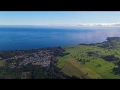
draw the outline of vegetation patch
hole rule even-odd
[[[99,78],[103,78],[101,76],[89,68],[79,62],[69,55],[62,57],[57,57],[58,60],[59,58],[59,62],[58,67],[60,67],[65,74],[72,76],[73,75],[78,77],[82,79],[88,78],[87,79],[93,78],[93,79],[97,78],[95,79]]]
[[[96,78],[114,79],[120,78],[120,51],[119,53],[120,47],[120,42],[119,38],[116,37],[115,39],[113,38],[108,38],[108,40],[102,43],[98,43],[93,45],[85,44],[81,44],[74,46],[70,46],[64,47],[65,52],[70,54],[63,57],[58,57],[57,59],[59,60],[58,67],[61,67],[63,72],[67,74],[68,75],[73,75],[73,74],[81,78],[94,78],[98,77]],[[92,73],[90,77],[90,72],[88,72],[86,68],[89,68],[92,72],[96,72],[95,73],[100,76],[96,76],[96,77]],[[105,44],[109,46],[102,48],[99,46],[104,46]]]
[[[6,61],[4,60],[0,60],[0,67],[4,67],[6,65]]]

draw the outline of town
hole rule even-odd
[[[78,79],[78,77],[74,76],[69,76],[62,72],[61,69],[62,68],[57,67],[58,61],[56,58],[56,56],[63,56],[69,54],[64,52],[63,48],[59,47],[56,47],[52,48],[45,48],[37,49],[21,50],[12,50],[4,51],[0,51],[0,79],[49,79],[57,79],[55,78],[66,79],[68,78],[73,79]]]
[[[23,66],[24,64],[24,66],[30,63],[32,63],[32,65],[39,65],[43,67],[45,67],[49,66],[51,61],[53,57],[53,52],[49,50],[37,50],[39,51],[29,54],[25,54],[17,56],[11,57],[13,58],[6,59],[8,60],[12,60],[10,59],[15,60],[15,62],[12,62],[11,64],[11,68],[20,68],[22,64]],[[16,62],[17,60],[19,63],[19,64],[18,66]]]

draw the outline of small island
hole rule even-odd
[[[30,50],[16,50],[0,51],[0,79],[120,79],[120,37],[107,37],[106,41],[102,42],[103,43],[89,44],[81,44],[74,46],[57,47],[51,48],[32,49]]]

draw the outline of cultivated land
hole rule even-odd
[[[76,76],[80,78],[84,78],[82,79],[87,78],[94,78],[92,79],[97,78],[95,79],[99,78],[103,78],[101,76],[91,69],[87,67],[81,63],[76,60],[74,60],[76,59],[68,55],[67,55],[63,57],[58,57],[58,58],[60,61],[59,60],[60,64],[59,62],[58,67],[61,67],[63,72],[68,75],[72,76],[72,75]]]
[[[118,37],[114,37],[112,38],[108,38],[108,41],[102,43],[92,44],[83,44],[75,46],[71,46],[63,47],[65,50],[65,52],[69,53],[69,54],[63,57],[57,57],[58,61],[59,59],[58,67],[62,68],[62,71],[68,75],[74,75],[80,78],[86,78],[86,79],[90,78],[94,79],[99,78],[112,79],[116,79],[120,78],[120,75],[116,74],[114,74],[113,68],[118,68],[118,66],[117,64],[120,60],[120,39]]]

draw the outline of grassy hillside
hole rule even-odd
[[[80,78],[89,78],[87,79],[92,78],[102,78],[102,77],[91,69],[82,64],[69,55],[67,55],[63,57],[57,57],[58,60],[59,58],[59,62],[58,67],[62,68],[62,71],[66,74],[72,76],[72,75],[76,76]]]
[[[77,76],[81,78],[94,78],[92,79],[100,78],[111,79],[115,79],[120,78],[120,75],[115,75],[112,70],[115,67],[119,67],[114,63],[116,62],[120,61],[120,59],[119,61],[120,56],[120,43],[119,41],[117,42],[114,41],[114,47],[109,45],[110,46],[108,46],[104,48],[100,47],[100,46],[104,44],[104,43],[92,45],[84,45],[70,46],[64,47],[65,51],[70,54],[63,57],[57,57],[58,61],[59,59],[58,67],[62,68],[62,71],[68,75],[73,75]],[[103,57],[110,56],[110,55],[114,55],[114,57],[117,57],[112,59],[114,60],[112,60],[108,61],[104,59],[103,58]],[[116,58],[117,58],[118,58],[117,60]],[[111,42],[110,43],[111,45]]]

